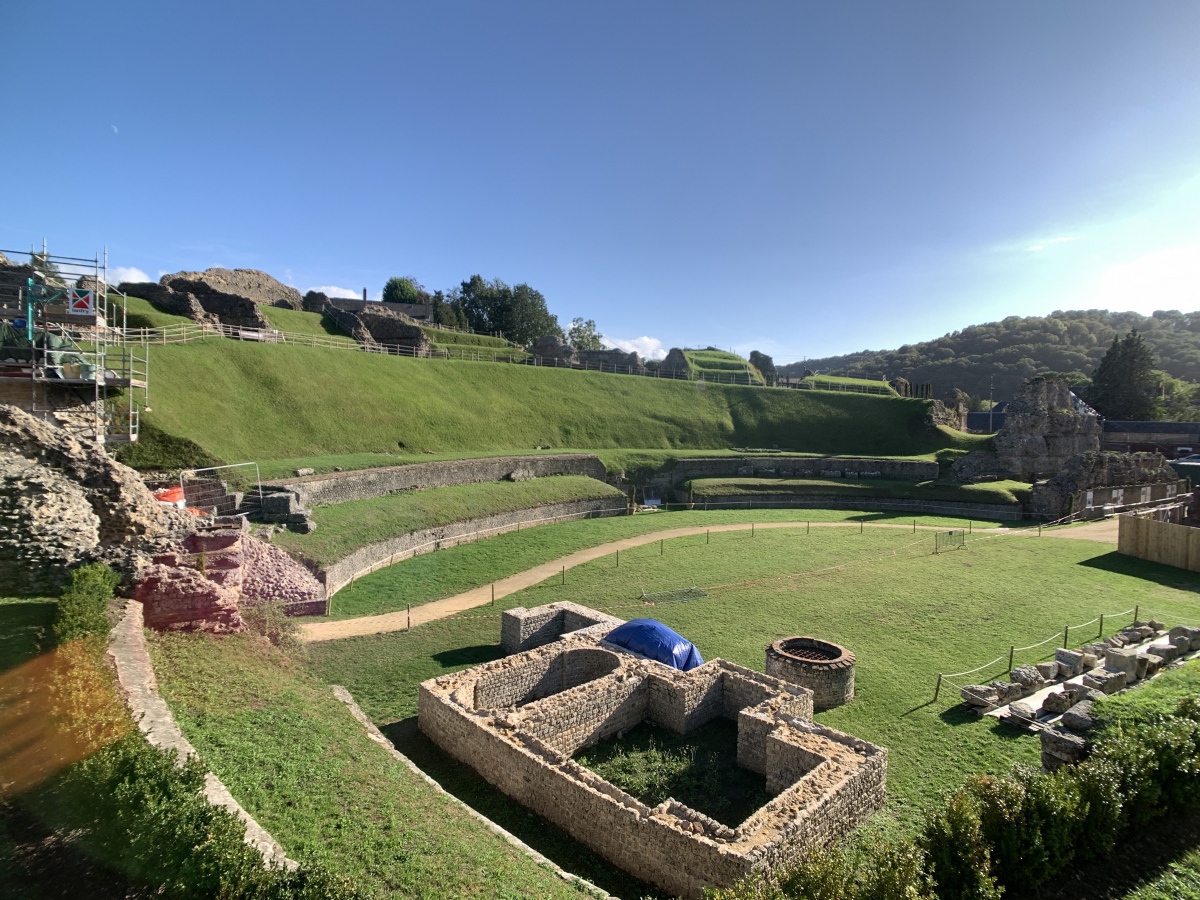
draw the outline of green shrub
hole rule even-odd
[[[296,619],[286,614],[284,603],[277,601],[243,605],[239,610],[242,620],[250,632],[267,638],[275,646],[292,652],[305,646],[300,638],[300,626]]]
[[[991,850],[984,836],[978,804],[969,791],[960,790],[947,797],[944,808],[931,817],[920,836],[919,845],[926,855],[928,868],[934,887],[934,895],[942,900],[998,900],[1002,892],[991,872]]]
[[[59,599],[53,624],[54,641],[60,645],[88,635],[105,634],[110,630],[110,625],[106,612],[108,603],[121,577],[103,564],[93,563],[81,567],[71,572],[71,582]]]

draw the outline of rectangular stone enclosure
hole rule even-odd
[[[504,793],[555,824],[622,869],[673,894],[694,899],[707,887],[730,885],[754,870],[770,871],[794,860],[809,846],[823,844],[852,830],[885,803],[886,749],[812,722],[812,692],[717,658],[686,673],[604,642],[604,637],[623,620],[568,602],[531,609],[516,608],[504,614],[504,647],[520,651],[496,661],[421,683],[419,695],[419,728],[445,751],[468,765]],[[577,750],[625,732],[644,721],[683,735],[721,715],[737,722],[737,765],[764,776],[772,799],[734,830],[670,798],[652,809],[572,760]]]

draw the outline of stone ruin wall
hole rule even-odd
[[[580,475],[604,481],[607,472],[597,456],[581,454],[556,455],[519,456],[430,462],[276,480],[264,486],[264,491],[277,490],[292,493],[300,507],[310,508],[378,497],[400,492],[506,480],[517,481],[560,475]]]
[[[1152,501],[1166,501],[1186,492],[1186,484],[1160,453],[1124,453],[1092,451],[1071,458],[1055,476],[1034,486],[1030,500],[1031,514],[1039,518],[1053,520],[1083,510],[1087,500],[1079,495],[1092,491],[1092,506],[1112,505],[1118,507]],[[1142,487],[1150,488],[1148,501],[1142,500]]]
[[[854,654],[840,646],[809,637],[799,636],[775,641],[767,647],[765,657],[765,670],[767,674],[793,684],[801,685],[813,692],[813,702],[815,710],[825,710],[841,706],[853,699],[856,661]],[[794,642],[831,648],[841,654],[827,660],[808,660],[794,656]]]
[[[706,886],[730,885],[756,869],[769,869],[794,860],[812,841],[824,843],[849,831],[885,803],[886,751],[811,722],[812,692],[718,659],[685,673],[596,642],[613,627],[610,616],[563,602],[556,609],[514,610],[514,621],[526,620],[528,628],[509,631],[509,644],[525,630],[531,640],[555,620],[563,628],[581,622],[585,628],[542,647],[421,684],[419,699],[419,728],[453,756],[474,768],[501,791],[546,818],[622,868],[674,894],[697,898]],[[683,734],[719,716],[738,721],[738,764],[765,776],[774,798],[735,830],[670,799],[652,809],[570,759],[571,753],[646,721]]]
[[[573,501],[518,510],[426,529],[359,548],[337,562],[322,569],[318,575],[330,596],[357,578],[392,564],[399,559],[474,542],[482,537],[490,537],[528,525],[545,524],[543,520],[557,518],[592,518],[627,514],[627,507],[620,498],[610,497],[592,500]]]
[[[712,478],[755,477],[806,478],[814,477],[890,479],[916,481],[932,480],[938,477],[939,467],[937,463],[908,460],[786,456],[767,457],[735,457],[704,459],[680,459],[671,472],[671,482],[673,486],[695,479]]]

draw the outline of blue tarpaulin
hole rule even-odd
[[[606,640],[618,646],[683,671],[688,671],[704,663],[699,652],[693,644],[662,623],[655,620],[645,619],[633,619],[615,629],[607,635]]]

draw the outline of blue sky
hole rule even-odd
[[[410,273],[431,289],[448,289],[475,273],[535,286],[564,325],[577,315],[593,319],[608,338],[639,349],[711,345],[772,353],[781,362],[928,339],[975,322],[1075,308],[1200,310],[1200,4],[1193,2],[954,2],[350,3],[68,3],[45,0],[4,9],[0,79],[8,103],[1,122],[0,248],[25,248],[46,238],[52,252],[83,256],[108,248],[111,264],[150,274],[215,266],[260,268],[300,288],[337,287],[376,294],[390,275]]]

